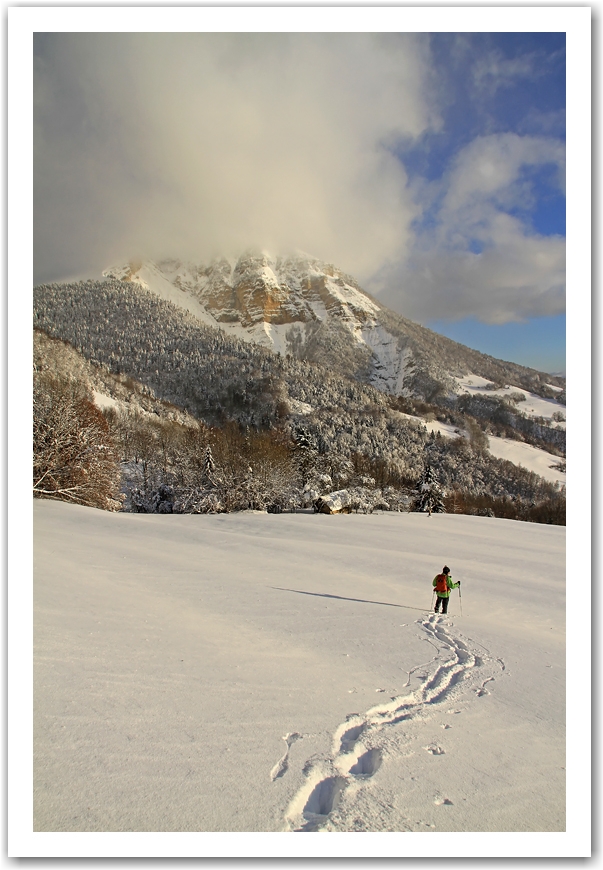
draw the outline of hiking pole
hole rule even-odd
[[[462,608],[462,602],[461,589],[460,580],[459,583],[458,589],[459,593],[460,609],[460,613],[461,617],[463,615]]]

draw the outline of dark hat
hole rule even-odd
[[[446,566],[444,566],[443,569],[443,573],[447,573],[446,574],[450,573],[450,568]]]

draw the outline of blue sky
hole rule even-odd
[[[553,374],[565,373],[566,316],[563,314],[558,316],[529,318],[522,322],[499,325],[485,324],[470,317],[455,321],[444,321],[432,320],[427,324],[431,329],[465,345],[497,358],[515,362]]]
[[[550,371],[565,370],[565,35],[561,33],[72,33],[36,33],[34,40],[34,281],[100,274],[107,267],[128,260],[169,256],[200,262],[217,255],[235,256],[252,245],[280,254],[300,249],[346,270],[389,308],[489,354]]]

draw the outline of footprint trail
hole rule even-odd
[[[505,668],[504,661],[493,656],[479,643],[452,631],[453,626],[433,614],[416,622],[424,636],[438,653],[426,664],[416,666],[409,671],[405,689],[409,689],[411,675],[420,669],[420,684],[410,692],[373,707],[363,714],[352,714],[334,731],[330,755],[309,760],[304,767],[305,781],[292,800],[286,812],[284,831],[311,832],[323,830],[346,830],[344,818],[336,812],[347,792],[354,794],[368,785],[386,759],[390,733],[401,723],[409,724],[414,720],[425,718],[442,704],[453,705],[462,697],[480,698],[490,693],[497,677]],[[298,739],[299,734],[286,735],[287,751],[271,773],[273,781],[286,771],[291,738]],[[433,743],[423,748],[435,757],[446,754],[445,747]],[[436,805],[451,805],[450,799],[436,795]],[[457,713],[461,710],[447,708],[446,713]]]

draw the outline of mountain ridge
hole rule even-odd
[[[555,394],[546,385],[561,386],[562,378],[493,357],[467,347],[408,319],[389,309],[364,290],[354,278],[331,264],[300,254],[284,257],[273,257],[266,252],[247,252],[236,260],[218,259],[206,264],[193,264],[174,259],[133,263],[105,270],[103,277],[132,282],[185,309],[207,324],[245,341],[252,341],[279,353],[322,363],[349,377],[351,365],[355,377],[393,395],[414,396],[430,400],[443,393],[458,394],[457,378],[470,374],[486,377],[499,386],[510,384],[550,398]]]

